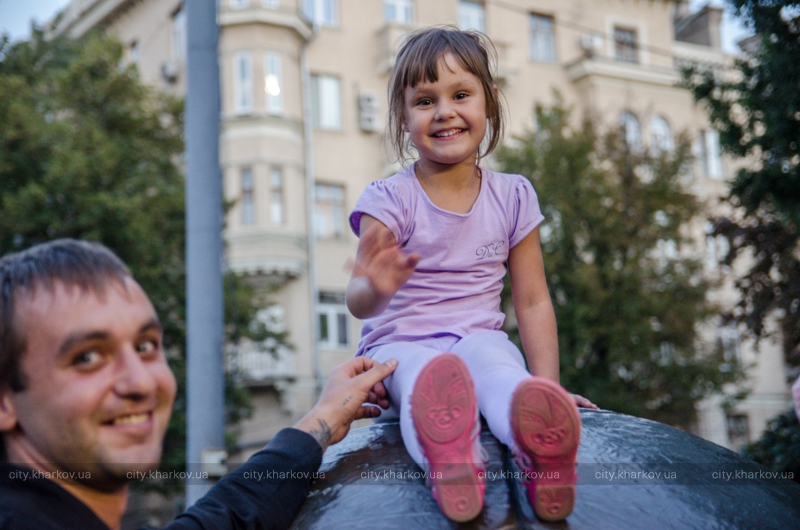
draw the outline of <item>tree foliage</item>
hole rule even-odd
[[[140,81],[136,68],[122,64],[123,47],[118,41],[95,32],[80,40],[59,39],[49,40],[36,28],[31,40],[11,44],[5,36],[0,45],[0,255],[56,238],[69,237],[100,241],[119,255],[152,300],[164,327],[164,344],[180,388],[165,444],[164,464],[173,468],[185,466],[185,263],[184,184],[181,166],[183,151],[183,104],[178,100],[155,92]],[[230,344],[245,338],[260,342],[270,337],[273,344],[284,343],[285,336],[271,332],[256,318],[258,310],[268,304],[241,275],[226,275],[226,337]],[[226,391],[227,423],[236,423],[250,412],[248,393],[229,379]]]
[[[759,440],[747,446],[744,451],[745,455],[775,471],[787,474],[791,473],[794,481],[800,483],[800,422],[793,409],[786,413],[778,416],[770,421],[766,429]]]
[[[800,2],[781,0],[731,0],[734,10],[757,35],[752,50],[735,63],[734,76],[696,67],[686,70],[684,79],[698,101],[708,108],[712,124],[720,133],[720,143],[725,151],[744,160],[745,166],[739,170],[731,186],[729,200],[736,207],[732,216],[715,219],[715,233],[724,236],[731,245],[725,261],[729,265],[738,259],[749,268],[736,282],[741,300],[728,319],[745,324],[751,335],[758,339],[769,332],[768,319],[776,317],[781,334],[786,360],[792,366],[800,366],[800,20]]]
[[[724,383],[736,380],[740,371],[735,364],[724,362],[720,350],[701,347],[697,329],[716,310],[705,297],[710,285],[703,277],[701,263],[680,251],[689,243],[687,225],[699,212],[699,202],[681,185],[681,173],[689,157],[688,143],[681,138],[674,152],[653,153],[630,148],[616,131],[601,136],[591,118],[576,126],[571,125],[570,112],[560,103],[551,108],[536,107],[537,130],[519,137],[513,147],[504,147],[497,157],[505,171],[525,175],[534,185],[546,218],[540,230],[547,280],[558,322],[562,384],[571,391],[584,395],[602,407],[688,427],[694,418],[694,404],[704,396],[720,390]]]

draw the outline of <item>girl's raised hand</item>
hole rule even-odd
[[[358,253],[354,267],[354,275],[366,277],[377,294],[382,297],[392,297],[397,291],[412,275],[420,258],[418,254],[405,256],[390,230],[380,222],[373,222],[362,234],[360,239]]]

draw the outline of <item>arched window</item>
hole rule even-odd
[[[663,152],[671,152],[674,148],[674,142],[669,124],[667,122],[663,117],[657,115],[652,117],[650,124],[650,148],[652,153],[657,154]]]
[[[642,146],[641,128],[639,121],[634,114],[626,111],[620,115],[620,124],[624,138],[624,139],[630,150],[636,152],[641,150]]]

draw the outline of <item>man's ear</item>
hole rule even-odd
[[[8,432],[15,428],[17,424],[17,418],[15,408],[11,398],[12,394],[12,390],[5,388],[7,389],[0,389],[0,432]]]

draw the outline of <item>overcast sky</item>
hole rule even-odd
[[[8,33],[14,41],[29,36],[31,20],[35,20],[39,24],[46,22],[56,14],[59,9],[68,4],[70,0],[0,0],[0,33]],[[744,28],[730,13],[726,11],[722,27],[723,50],[732,54],[739,51],[735,43],[747,34]],[[690,4],[693,9],[697,9],[707,3],[709,0],[690,0]],[[711,4],[725,7],[726,4],[724,0],[711,0]]]

